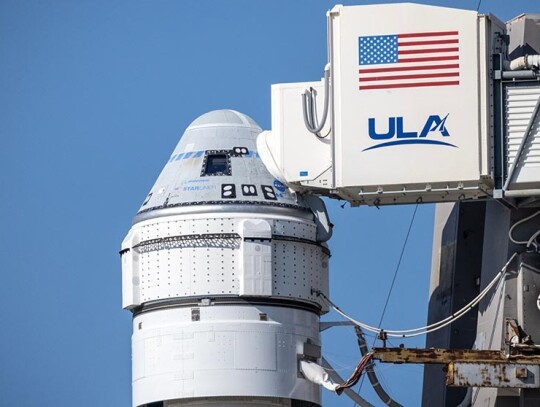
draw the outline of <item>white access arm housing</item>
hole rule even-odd
[[[337,6],[328,13],[330,70],[329,92],[330,106],[328,118],[323,130],[316,135],[309,132],[304,122],[302,95],[309,88],[316,88],[317,116],[322,116],[324,101],[324,81],[272,85],[272,130],[261,134],[258,141],[258,150],[272,173],[295,191],[308,191],[348,200],[352,205],[363,204],[375,205],[417,202],[441,202],[492,196],[495,188],[494,160],[493,77],[490,58],[507,50],[502,36],[507,26],[493,16],[484,16],[472,11],[405,3],[401,4],[355,6],[348,7]]]

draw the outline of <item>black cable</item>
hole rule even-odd
[[[381,327],[388,304],[390,299],[397,276],[403,257],[405,250],[410,234],[412,228],[419,204],[417,202],[406,234],[406,235],[401,251],[397,265],[394,274],[392,281],[385,303],[378,326],[379,330]],[[364,380],[364,376],[363,376],[359,386],[358,393],[359,393],[362,387]],[[376,336],[373,342],[372,347],[374,346],[377,339]]]
[[[479,0],[478,3],[476,11],[478,12],[481,4],[482,2],[482,0]]]
[[[408,229],[402,248],[396,268],[394,274],[392,281],[386,300],[382,313],[378,326],[379,330],[381,327],[387,307],[390,299],[399,270],[407,244],[417,211],[418,207],[418,203],[417,203],[414,210]]]

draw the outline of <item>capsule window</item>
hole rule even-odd
[[[231,175],[230,164],[230,156],[226,153],[211,153],[206,155],[203,163],[203,167],[201,175],[206,176],[210,176]]]

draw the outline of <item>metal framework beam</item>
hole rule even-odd
[[[540,364],[540,356],[512,355],[506,355],[503,351],[489,350],[451,349],[443,349],[433,348],[427,349],[405,348],[373,348],[373,358],[385,363],[406,363],[429,364],[448,364],[454,362],[516,364]]]
[[[501,351],[489,350],[454,349],[439,349],[435,348],[425,349],[397,348],[373,348],[373,358],[385,363],[398,363],[442,364],[446,365],[446,385],[456,387],[499,387],[522,388],[540,388],[540,357],[535,346],[530,348],[534,353],[527,355],[521,353],[509,355]]]

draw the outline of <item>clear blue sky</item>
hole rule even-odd
[[[318,80],[325,64],[325,12],[335,4],[329,1],[204,1],[0,0],[0,255],[0,405],[24,407],[43,406],[129,406],[131,401],[130,313],[121,309],[119,246],[134,215],[186,126],[195,118],[210,109],[231,108],[249,114],[265,129],[270,126],[270,87],[271,83]],[[414,207],[340,209],[338,202],[329,204],[335,231],[331,244],[331,297],[344,309],[367,323],[377,324]],[[425,324],[431,252],[433,205],[420,206],[383,326],[392,328],[413,327]],[[380,377],[390,393],[405,406],[419,406],[422,368],[418,366],[387,366],[379,366]],[[324,353],[346,377],[359,359],[352,329],[341,329],[324,336]],[[491,12],[504,20],[533,9],[534,1],[482,1],[480,12]],[[425,3],[475,9],[478,1],[448,0]],[[325,406],[353,406],[348,399],[324,393]],[[365,382],[361,394],[375,404],[379,403]],[[406,344],[423,346],[423,339]],[[343,4],[367,4],[360,0]]]

